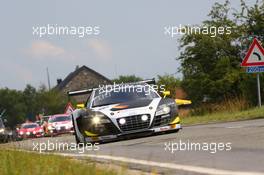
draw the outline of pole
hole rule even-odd
[[[261,98],[260,85],[260,76],[258,72],[257,75],[257,84],[258,98],[258,106],[261,107]]]
[[[47,71],[47,75],[48,85],[49,91],[51,87],[50,86],[50,80],[48,66],[47,69],[46,68]]]

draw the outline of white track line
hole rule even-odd
[[[119,157],[106,155],[102,155],[84,154],[78,154],[60,153],[48,153],[57,155],[75,157],[85,157],[101,159],[107,160],[118,161],[127,163],[136,164],[147,166],[151,166],[156,167],[165,168],[177,170],[181,170],[190,172],[206,174],[215,175],[264,175],[264,173],[256,172],[248,172],[242,171],[244,172],[238,171],[224,170],[212,168],[199,167],[197,166],[183,165],[171,163],[166,163],[150,161],[137,159],[123,157]]]

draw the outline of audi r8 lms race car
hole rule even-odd
[[[73,126],[71,117],[67,114],[56,114],[58,115],[54,115],[50,117],[49,116],[48,125],[48,135],[54,136],[55,135],[67,133],[73,133]]]
[[[44,132],[41,126],[40,126],[36,123],[25,123],[21,125],[21,127],[18,131],[18,137],[22,139],[23,138],[31,138],[40,137],[44,136]]]
[[[68,92],[68,96],[72,96],[86,94],[90,94],[85,106],[85,108],[76,110],[72,113],[72,117],[75,133],[76,141],[77,143],[96,142],[102,142],[119,139],[123,137],[145,133],[156,133],[168,131],[177,132],[181,127],[180,120],[178,116],[178,111],[175,99],[167,98],[162,98],[154,88],[149,84],[155,80],[143,81],[135,83],[122,84],[117,91],[114,85],[108,85],[104,88],[96,88],[84,90]]]

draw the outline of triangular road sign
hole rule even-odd
[[[69,114],[73,112],[74,110],[74,108],[70,102],[69,102],[66,107],[65,110],[64,114],[65,112],[65,114]]]
[[[259,41],[255,38],[254,38],[253,42],[250,47],[243,61],[242,62],[241,66],[245,67],[256,66],[264,66],[264,50]]]

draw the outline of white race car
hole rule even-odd
[[[68,92],[69,96],[81,95],[86,94],[90,94],[84,108],[75,110],[72,114],[72,118],[74,127],[76,142],[79,143],[101,142],[119,139],[123,137],[128,137],[140,134],[150,133],[150,134],[159,132],[172,131],[176,132],[181,129],[180,120],[178,116],[178,109],[174,99],[168,98],[162,98],[149,83],[155,80],[145,81],[129,84],[123,84],[117,89],[117,85],[108,85],[103,88],[96,88],[84,90]]]

